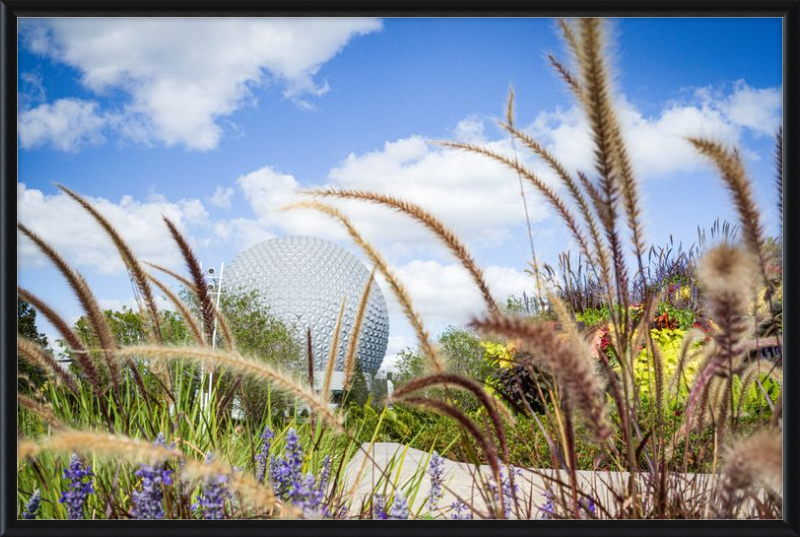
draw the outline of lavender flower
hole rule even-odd
[[[31,496],[26,504],[25,509],[22,514],[22,519],[35,519],[38,513],[41,503],[41,491],[38,489],[36,489]]]
[[[382,494],[374,494],[372,502],[372,513],[373,519],[385,520],[389,518],[385,510],[385,500]]]
[[[226,485],[228,480],[227,476],[220,475],[207,478],[202,492],[198,498],[198,502],[197,507],[203,510],[203,519],[217,520],[224,519],[224,502],[230,495]],[[215,459],[211,453],[207,453],[205,460],[206,464],[211,462]]]
[[[59,502],[66,504],[69,519],[83,519],[85,515],[84,511],[86,499],[90,493],[94,493],[92,477],[95,475],[91,472],[91,466],[85,467],[79,458],[77,454],[73,454],[67,468],[63,470],[63,476],[67,481],[67,490],[63,491]]]
[[[582,500],[584,499],[579,500],[579,505],[586,513],[588,515],[587,518],[593,518],[596,514],[596,506],[594,501],[591,497],[587,500]]]
[[[155,466],[140,464],[140,469],[136,471],[135,476],[142,478],[142,491],[132,491],[132,499],[134,506],[132,510],[133,516],[138,519],[164,519],[163,500],[163,485],[172,485],[172,470],[164,469],[163,464]],[[166,447],[166,441],[163,432],[159,434],[153,445]]]
[[[439,456],[438,452],[434,451],[431,457],[428,470],[428,473],[430,477],[431,485],[428,501],[428,506],[429,510],[433,511],[437,509],[437,505],[442,496],[443,483],[444,459]]]
[[[515,481],[512,487],[512,483],[511,474],[521,477],[521,470],[511,465],[508,469],[508,476],[501,470],[500,474],[501,480],[501,492],[503,497],[504,513],[504,518],[509,519],[511,507],[515,500],[518,487]],[[489,484],[490,489],[493,493],[495,502],[500,503],[500,498],[497,487],[493,479],[492,479]]]
[[[540,507],[541,519],[547,520],[552,519],[555,515],[554,498],[550,491],[546,491],[544,495],[547,501]]]
[[[283,459],[273,461],[273,478],[276,490],[276,494],[284,499],[293,501],[301,499],[302,495],[303,486],[302,482],[303,478],[302,470],[304,455],[296,432],[292,427],[287,434],[287,442]]]
[[[257,463],[256,468],[256,478],[259,483],[263,482],[266,475],[267,463],[267,458],[271,448],[271,440],[274,436],[273,431],[266,425],[260,437],[262,440],[262,445],[259,453],[254,456]]]
[[[409,509],[407,501],[404,495],[401,491],[397,490],[395,494],[393,505],[388,518],[396,520],[406,520],[409,516]]]
[[[456,511],[450,515],[453,520],[469,520],[473,519],[473,514],[471,509],[463,502],[459,499],[451,504],[451,510]]]

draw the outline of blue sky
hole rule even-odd
[[[296,189],[321,185],[369,189],[405,196],[431,210],[460,233],[484,268],[496,297],[533,289],[524,271],[528,259],[523,210],[515,175],[488,161],[425,143],[433,139],[464,139],[509,152],[510,144],[492,121],[503,114],[509,84],[517,94],[517,122],[560,157],[570,170],[592,170],[584,117],[545,59],[548,52],[568,58],[551,19],[243,19],[21,19],[19,29],[19,153],[18,218],[50,241],[86,276],[107,308],[132,303],[132,291],[110,243],[84,214],[52,186],[59,182],[90,198],[119,228],[142,258],[180,268],[180,260],[159,219],[162,212],[176,220],[206,264],[228,263],[241,249],[273,236],[308,234],[335,240],[357,253],[341,231],[320,215],[277,212],[278,207],[298,199]],[[641,184],[648,242],[662,245],[670,235],[687,245],[695,240],[697,226],[709,227],[716,217],[735,219],[726,193],[713,169],[693,154],[681,136],[703,134],[742,148],[770,234],[777,234],[772,158],[773,136],[781,120],[781,19],[629,19],[612,21],[610,50],[621,119]],[[382,209],[340,204],[390,259],[434,333],[481,310],[480,298],[464,273],[424,230]],[[81,312],[64,283],[28,242],[19,239],[19,284],[46,298],[71,321]],[[560,250],[575,249],[561,223],[533,191],[528,191],[536,244],[541,261],[554,263]],[[390,299],[392,333],[389,354],[413,342],[413,335]],[[549,182],[554,178],[540,163],[524,155],[527,164]]]

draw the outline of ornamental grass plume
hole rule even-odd
[[[163,462],[156,465],[140,464],[140,469],[136,471],[135,476],[142,479],[142,489],[131,493],[133,504],[132,515],[137,519],[163,519],[165,515],[163,501],[163,486],[172,485],[172,470],[164,468]],[[161,431],[153,444],[157,446],[166,448],[165,434]]]
[[[67,481],[66,490],[63,491],[59,502],[66,505],[69,520],[70,519],[85,519],[85,505],[88,495],[95,492],[93,485],[93,474],[91,470],[91,466],[84,466],[77,454],[73,453],[68,467],[63,470],[63,476]]]
[[[34,519],[38,516],[38,511],[41,505],[41,491],[37,488],[33,493],[28,501],[22,514],[22,519]]]

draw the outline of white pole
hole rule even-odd
[[[219,307],[222,287],[222,283],[224,271],[224,261],[220,266],[220,274],[217,280],[216,285],[217,297],[216,295],[215,306],[216,310],[219,311]],[[213,368],[209,372],[209,388],[207,402],[209,406],[210,404],[213,386]],[[212,349],[216,349],[217,322],[217,319],[215,315],[212,336]]]

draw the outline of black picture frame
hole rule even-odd
[[[784,157],[784,274],[790,275],[800,268],[795,234],[800,234],[800,211],[794,211],[800,195],[800,78],[800,0],[651,0],[616,0],[603,2],[582,0],[430,0],[426,1],[402,0],[264,0],[0,0],[1,51],[0,134],[0,354],[0,537],[49,536],[131,536],[136,535],[182,537],[221,535],[277,535],[347,537],[359,535],[402,536],[412,532],[415,537],[454,535],[462,537],[490,535],[582,536],[668,536],[800,536],[800,381],[796,349],[800,349],[800,331],[786,330],[784,337],[784,407],[784,519],[772,521],[688,520],[640,521],[417,521],[409,522],[365,521],[40,521],[16,520],[16,367],[14,297],[16,293],[16,241],[15,214],[17,162],[17,17],[45,16],[355,16],[598,16],[783,17]],[[784,321],[788,327],[795,326],[799,283],[789,277],[784,280]]]

